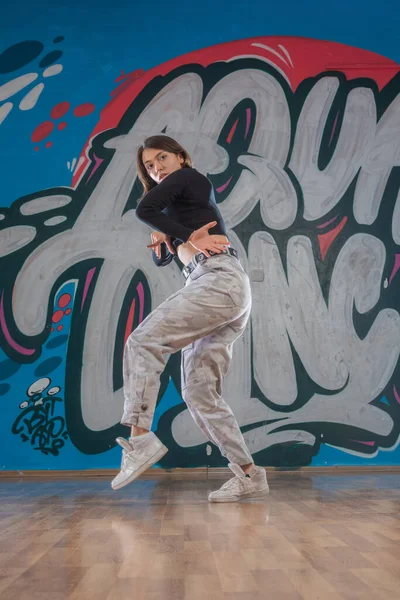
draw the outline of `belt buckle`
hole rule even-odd
[[[195,263],[196,265],[203,262],[207,260],[208,257],[202,252],[200,252],[194,256],[192,260],[195,259],[196,262]]]

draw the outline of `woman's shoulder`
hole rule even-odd
[[[189,191],[191,187],[193,187],[198,190],[207,190],[212,187],[212,185],[209,179],[194,168],[190,167],[184,167],[173,172],[165,178],[154,188],[149,192],[152,192],[156,189],[162,190],[173,189],[177,192],[182,192]]]
[[[180,177],[188,183],[193,182],[197,184],[201,183],[206,184],[210,186],[211,184],[210,180],[204,175],[194,168],[192,167],[187,167],[179,170]]]
[[[171,173],[169,177],[173,176],[177,178],[186,179],[202,179],[207,180],[207,177],[201,173],[196,169],[193,167],[183,167]]]

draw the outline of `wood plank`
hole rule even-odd
[[[270,495],[261,501],[221,504],[208,504],[208,493],[232,475],[228,472],[225,479],[203,474],[190,479],[162,474],[159,478],[140,479],[117,493],[111,490],[108,477],[77,478],[43,478],[1,479],[0,485],[0,595],[2,600],[116,600],[124,597],[142,600],[257,600],[265,597],[282,600],[352,600],[357,598],[398,599],[400,583],[400,474],[383,472],[350,474],[274,473]]]

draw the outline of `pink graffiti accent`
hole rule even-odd
[[[393,386],[393,392],[397,402],[400,404],[400,397],[397,391],[396,386]]]
[[[143,285],[144,284],[140,283],[137,286],[137,291],[139,299],[139,323],[141,323],[143,319],[144,311],[144,290]]]
[[[396,254],[395,256],[395,260],[393,268],[389,281],[389,285],[396,274],[400,267],[400,254]]]
[[[375,444],[375,442],[373,441],[368,441],[352,440],[348,440],[350,441],[369,446],[374,446]]]
[[[126,342],[130,335],[133,329],[134,316],[135,314],[136,301],[137,300],[133,299],[130,307],[126,324],[124,338],[124,342],[123,346],[125,347]],[[143,319],[144,313],[144,289],[142,283],[138,283],[136,290],[138,294],[139,300],[139,317],[138,322],[141,323]]]
[[[89,287],[94,274],[96,270],[96,266],[95,268],[90,269],[87,274],[85,283],[84,288],[81,306],[81,313],[83,309]]]
[[[251,120],[251,110],[252,109],[248,108],[246,110],[246,122],[245,139],[246,139],[250,128]]]
[[[232,180],[232,176],[231,176],[226,183],[221,186],[217,188],[216,189],[217,192],[220,193],[224,191],[227,188],[231,181]]]
[[[129,312],[125,329],[124,340],[123,348],[125,348],[125,346],[126,342],[132,331],[134,318],[136,301],[133,298]]]
[[[5,318],[3,302],[3,292],[0,301],[0,324],[5,338],[10,346],[15,350],[21,354],[28,356],[34,354],[34,350],[25,348],[23,347],[13,340],[7,326]]]
[[[97,170],[102,163],[104,159],[100,159],[95,155],[94,154],[95,164],[92,170],[92,171],[89,176],[87,182],[88,182]]]
[[[329,142],[329,146],[331,143],[333,138],[337,123],[339,115],[339,112],[338,112],[335,118],[335,119]]]
[[[320,247],[322,261],[324,259],[328,250],[330,246],[339,234],[345,225],[347,221],[347,217],[343,217],[342,221],[333,229],[327,233],[318,235],[318,239]]]
[[[133,325],[135,312],[136,302],[135,297],[132,301],[129,311],[125,329],[124,338],[124,342],[123,346],[125,347],[126,342],[130,335],[133,329]],[[143,319],[144,313],[144,289],[142,283],[138,283],[136,290],[138,294],[139,300],[139,318],[138,322],[141,323]]]
[[[323,228],[332,223],[337,217],[336,215],[335,217],[328,221],[322,224],[317,226],[318,229]]]
[[[226,140],[228,144],[230,144],[232,140],[234,134],[236,130],[239,120],[237,119],[235,123],[233,125],[228,135]]]

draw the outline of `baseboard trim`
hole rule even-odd
[[[371,465],[369,466],[335,466],[287,468],[265,467],[269,476],[290,476],[333,475],[358,474],[381,474],[400,473],[400,465]],[[119,469],[90,469],[86,470],[0,470],[0,479],[11,479],[32,478],[51,479],[74,478],[113,478],[117,473]],[[142,475],[140,479],[168,478],[179,479],[218,479],[232,474],[228,467],[213,468],[200,467],[198,468],[176,468],[172,469],[152,468]]]

